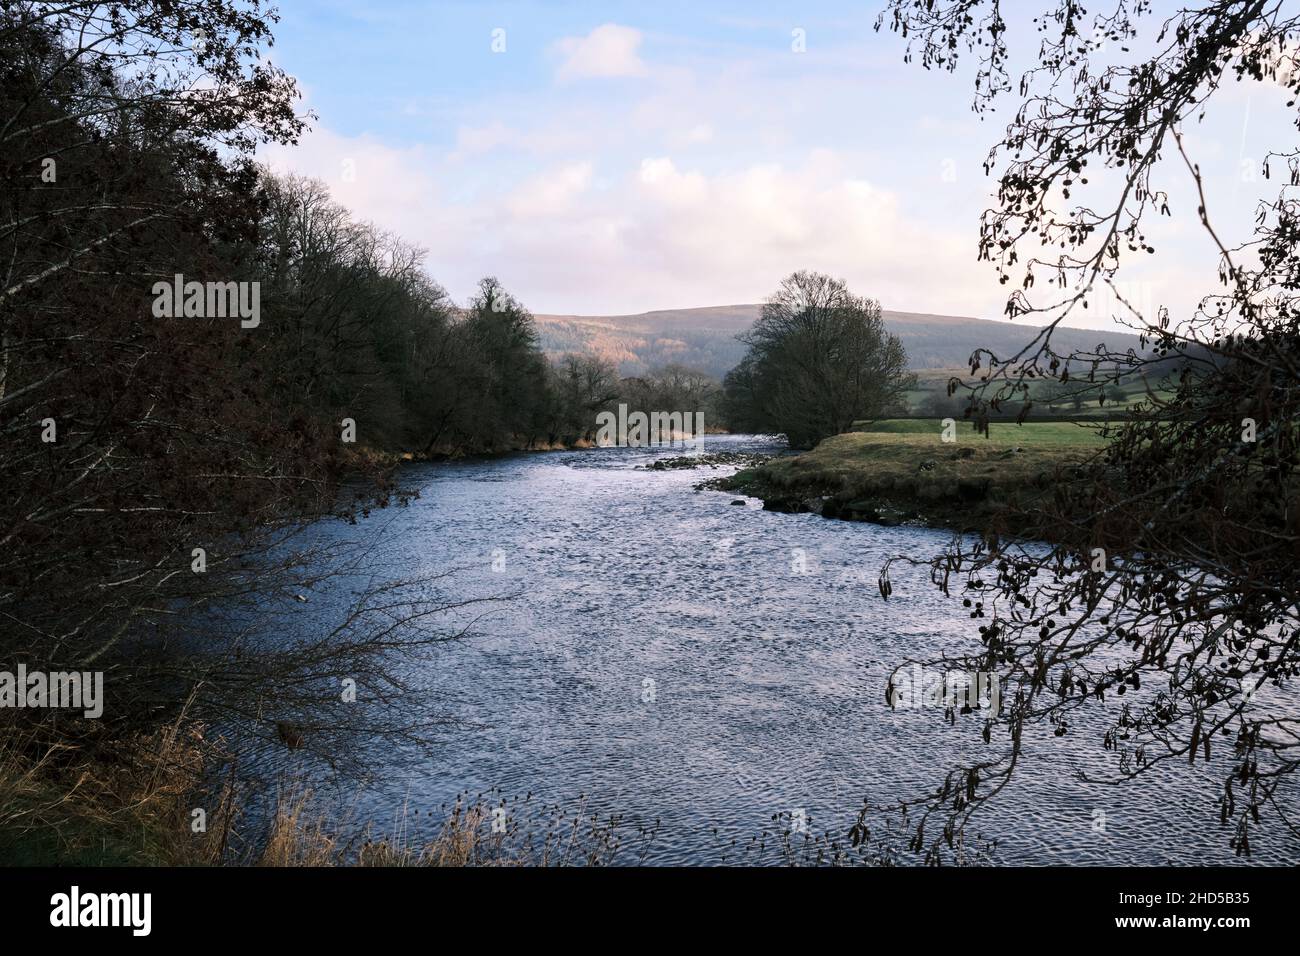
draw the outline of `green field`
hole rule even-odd
[[[936,525],[967,527],[992,511],[1028,504],[1051,488],[1058,469],[1067,468],[1099,452],[1106,442],[1099,429],[1067,422],[993,423],[988,438],[975,432],[969,423],[957,422],[955,441],[945,442],[940,419],[885,420],[861,426],[861,430],[830,437],[804,454],[773,459],[762,466],[741,471],[724,486],[761,498],[781,510],[817,510],[803,507],[808,501],[831,501],[830,512],[915,518]]]
[[[1027,422],[1023,424],[996,422],[991,424],[988,437],[976,432],[970,423],[959,419],[953,419],[956,423],[956,445],[963,445],[976,442],[1000,447],[1021,446],[1098,446],[1106,442],[1097,423],[1051,422]],[[856,429],[863,433],[901,435],[920,435],[941,443],[942,421],[937,419],[889,419],[859,424]]]
[[[1137,376],[1127,376],[1119,383],[1108,383],[1109,395],[1104,403],[1099,404],[1095,396],[1077,402],[1054,395],[1052,391],[1059,384],[1051,380],[1037,379],[1031,386],[1032,407],[1030,417],[1104,418],[1118,413],[1146,399],[1148,386],[1158,395],[1169,396],[1168,383],[1154,377],[1149,381]],[[955,377],[968,385],[979,384],[979,378],[971,376],[968,368],[938,368],[934,369],[915,369],[910,372],[915,378],[914,387],[903,393],[903,402],[909,414],[931,415],[960,417],[966,406],[964,391],[950,397],[946,393],[949,380]]]

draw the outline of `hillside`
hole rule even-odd
[[[638,375],[656,366],[675,361],[721,377],[742,358],[745,347],[735,338],[755,321],[761,307],[754,304],[656,311],[620,316],[535,315],[544,349],[548,354],[592,350],[615,362],[623,375]],[[1034,327],[1012,322],[885,310],[884,317],[889,330],[901,338],[913,369],[959,368],[965,365],[971,352],[982,345],[1001,355],[1012,354],[1033,336]],[[1137,335],[1070,328],[1059,328],[1053,337],[1059,349],[1090,349],[1104,341],[1111,349],[1138,348]]]

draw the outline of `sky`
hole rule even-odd
[[[612,314],[762,301],[795,268],[829,272],[889,309],[999,318],[1006,298],[990,265],[976,262],[979,219],[994,190],[981,165],[1016,104],[1009,99],[984,119],[971,110],[973,83],[970,69],[935,73],[904,61],[905,41],[873,26],[881,3],[650,2],[415,2],[411,0],[283,0],[270,59],[298,78],[313,128],[296,147],[266,147],[261,156],[272,168],[320,178],[353,213],[427,250],[427,271],[459,302],[468,298],[480,276],[494,275],[534,313]],[[1286,132],[1280,89],[1226,89],[1213,115],[1187,134],[1203,170],[1211,203],[1242,234],[1263,184],[1253,172],[1265,143]],[[1195,220],[1186,168],[1169,168],[1176,215],[1148,233],[1159,253],[1125,276],[1125,296],[1143,305],[1189,309],[1195,294],[1212,291],[1217,258]],[[1007,9],[1020,54],[1037,49],[1029,21],[1034,5],[1014,0]],[[1067,324],[1112,328],[1105,302]]]

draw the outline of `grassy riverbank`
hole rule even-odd
[[[11,866],[165,866],[214,864],[221,858],[234,808],[229,788],[205,786],[203,770],[208,746],[198,726],[173,724],[151,734],[108,741],[96,721],[75,721],[77,731],[56,738],[41,726],[21,728],[11,722],[0,727],[0,865]]]
[[[762,499],[769,510],[819,513],[829,517],[893,524],[907,522],[967,530],[982,527],[999,514],[1031,505],[1035,499],[1049,492],[1058,469],[1068,468],[1099,450],[1106,441],[1097,427],[1066,422],[994,423],[987,438],[976,433],[968,424],[958,422],[954,441],[945,441],[940,419],[926,420],[884,420],[826,440],[805,454],[774,459],[762,465],[744,470],[718,484],[720,488]]]

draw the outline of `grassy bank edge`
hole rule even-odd
[[[946,432],[940,420],[888,420],[870,424],[861,430],[828,438],[811,450],[795,456],[782,456],[715,482],[712,487],[763,500],[766,510],[819,514],[824,517],[886,525],[906,524],[970,532],[990,529],[1015,531],[1015,517],[1049,494],[1062,473],[1079,465],[1103,447],[1106,439],[1096,425],[1067,422],[1013,424],[995,422],[986,438],[962,422]]]

